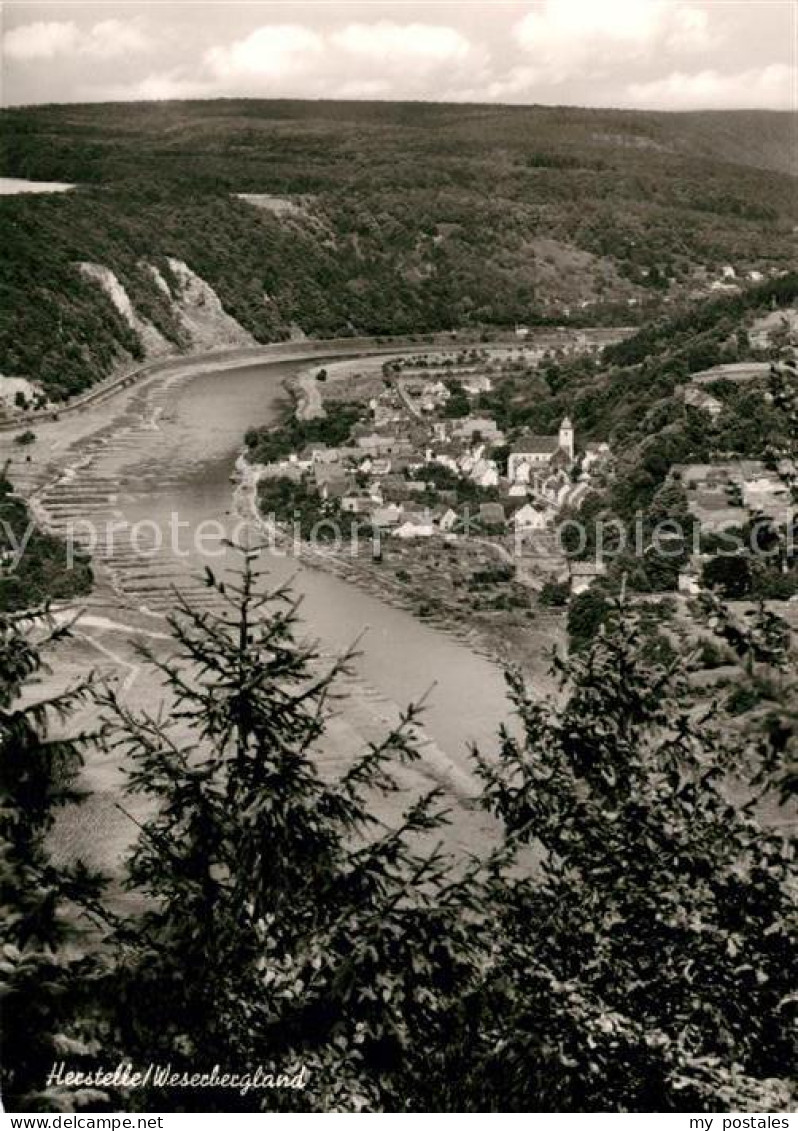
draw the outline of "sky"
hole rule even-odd
[[[798,0],[541,0],[531,3],[482,0],[478,2],[351,0],[140,0],[134,3],[93,0],[79,3],[6,0],[2,9],[2,104],[155,99],[203,99],[229,96],[440,101],[628,107],[671,110],[745,108],[798,109]]]

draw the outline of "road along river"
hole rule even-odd
[[[141,634],[157,648],[169,648],[163,616],[174,606],[173,585],[201,604],[214,598],[198,577],[206,563],[218,573],[230,565],[221,542],[236,526],[230,475],[247,427],[270,421],[284,392],[282,383],[309,362],[305,359],[207,368],[192,362],[156,375],[80,413],[36,424],[37,442],[22,451],[0,436],[0,456],[13,456],[9,472],[13,484],[30,499],[41,522],[65,537],[76,530],[91,542],[97,580],[75,640],[56,663],[56,683],[94,665],[125,678],[129,700],[152,709],[159,695],[152,673],[139,667],[130,645]],[[381,735],[405,705],[429,692],[424,718],[424,757],[418,767],[404,771],[401,779],[408,792],[443,784],[454,810],[453,842],[473,849],[492,838],[492,823],[469,804],[475,788],[468,755],[469,742],[495,746],[497,727],[509,714],[501,671],[459,640],[359,590],[344,579],[277,552],[262,555],[271,583],[290,580],[302,599],[302,621],[325,653],[338,654],[361,635],[354,676],[347,682],[350,695],[332,724],[324,755],[331,768],[341,768],[364,743]],[[65,815],[58,849],[66,854],[88,849],[89,857],[106,865],[127,845],[136,828],[117,808],[121,768],[99,753],[90,757],[86,782],[96,796],[79,814]],[[137,545],[130,545],[131,527],[137,531]]]

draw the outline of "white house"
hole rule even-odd
[[[689,596],[697,596],[701,591],[701,575],[703,564],[708,559],[708,555],[692,555],[687,563],[680,571],[678,575],[678,591]]]
[[[356,441],[357,447],[373,454],[390,452],[396,445],[396,437],[377,433],[369,433],[358,437]]]
[[[440,465],[456,473],[459,469],[458,461],[454,454],[444,451],[437,451],[431,448],[426,451],[426,462]]]
[[[410,539],[426,537],[431,537],[434,531],[432,519],[429,516],[421,517],[414,516],[407,519],[398,526],[394,532],[394,536],[401,539]]]
[[[470,473],[470,479],[480,487],[485,488],[498,486],[500,477],[498,466],[494,460],[478,459]]]
[[[289,455],[289,462],[297,466],[302,470],[310,470],[313,465],[313,461],[307,451],[298,453],[294,452]]]
[[[579,561],[571,562],[569,567],[571,591],[575,596],[589,589],[593,582],[598,578],[606,574],[606,564],[601,560],[596,561]]]
[[[465,391],[470,395],[475,396],[481,393],[486,393],[492,391],[492,382],[489,376],[485,374],[475,374],[463,378],[461,383]]]
[[[397,525],[401,520],[403,513],[403,507],[394,503],[390,503],[376,509],[371,516],[371,520],[373,525],[380,528],[385,528]]]
[[[541,530],[545,529],[548,523],[548,515],[546,510],[541,507],[528,503],[518,510],[513,517],[512,522],[515,532]]]
[[[429,413],[434,412],[447,402],[451,396],[450,391],[442,381],[428,382],[421,391],[419,403],[422,411]]]

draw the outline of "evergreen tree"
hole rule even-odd
[[[67,635],[69,629],[56,627],[43,611],[0,616],[0,895],[4,909],[0,971],[3,1040],[2,1059],[3,1100],[6,1110],[72,1110],[99,1098],[86,1090],[69,1091],[46,1084],[54,1063],[68,1056],[74,1068],[93,1063],[97,1023],[91,1003],[99,969],[84,950],[81,912],[97,910],[102,881],[79,864],[53,866],[45,843],[59,806],[80,800],[74,783],[82,763],[82,748],[90,737],[84,734],[71,738],[52,737],[51,728],[65,724],[76,704],[88,694],[87,682],[56,696],[36,698],[36,682],[47,669],[41,652]]]
[[[392,767],[417,760],[415,709],[383,741],[370,747],[335,779],[324,776],[318,762],[319,744],[336,697],[334,681],[349,668],[349,655],[325,671],[314,649],[297,643],[296,602],[287,590],[261,591],[251,554],[247,553],[240,582],[225,582],[206,574],[220,611],[198,610],[181,599],[170,623],[178,646],[176,658],[149,659],[163,675],[169,716],[134,715],[112,691],[103,696],[117,729],[112,745],[131,763],[129,790],[152,798],[156,811],[143,825],[130,869],[131,886],[144,898],[144,909],[117,932],[117,1043],[120,1054],[171,1064],[174,1071],[254,1071],[297,1078],[302,1087],[273,1090],[130,1094],[127,1103],[205,1110],[398,1110],[413,1106],[422,1091],[417,1083],[448,1055],[450,1008],[475,976],[481,920],[468,867],[459,877],[434,838],[443,820],[436,789],[411,801],[398,828],[386,828],[377,813],[378,796],[398,789]]]
[[[739,739],[712,711],[694,706],[682,663],[645,662],[644,644],[629,610],[618,609],[590,647],[561,666],[566,695],[560,707],[535,702],[517,678],[511,682],[523,735],[505,734],[498,763],[479,758],[487,805],[504,820],[510,841],[537,844],[544,854],[538,875],[506,875],[497,897],[504,910],[495,934],[506,949],[485,1039],[486,1055],[478,1076],[487,1107],[504,1095],[510,1110],[787,1110],[794,998],[791,985],[796,951],[790,844],[784,832],[763,827],[755,816],[762,793]],[[743,784],[751,801],[732,804],[730,788]]]
[[[631,610],[617,605],[585,648],[558,665],[564,691],[555,703],[535,702],[517,676],[510,679],[520,725],[504,732],[498,756],[475,755],[486,807],[498,817],[505,841],[486,861],[450,859],[437,844],[443,822],[437,791],[409,798],[404,817],[389,828],[377,815],[380,796],[400,789],[395,768],[417,760],[417,708],[337,775],[324,770],[319,754],[351,655],[325,669],[315,649],[298,643],[297,603],[286,588],[263,592],[249,554],[239,581],[225,582],[208,573],[215,611],[178,599],[172,622],[177,654],[149,658],[163,676],[166,706],[156,715],[133,713],[110,687],[97,694],[111,717],[106,742],[130,764],[129,789],[153,801],[129,866],[135,906],[122,921],[102,905],[100,887],[79,868],[55,875],[43,844],[55,804],[68,798],[80,755],[75,743],[47,739],[45,725],[51,712],[67,711],[84,689],[35,707],[23,707],[26,686],[42,667],[38,650],[13,622],[2,622],[4,808],[2,878],[12,912],[3,953],[6,1106],[57,1110],[75,1107],[159,1110],[586,1111],[787,1110],[795,945],[789,841],[757,818],[779,781],[720,713],[693,701],[682,663],[653,656]],[[89,1069],[101,1061],[159,1062],[174,1071],[282,1074],[293,1087],[213,1090],[167,1086],[107,1093],[44,1089],[45,1074],[55,1059]],[[91,959],[63,946],[66,900],[73,900],[106,927]],[[754,622],[748,643],[773,664],[774,628],[768,619]],[[780,635],[777,663],[795,666]]]

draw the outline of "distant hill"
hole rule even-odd
[[[199,103],[160,103],[22,108],[0,112],[0,176],[78,183],[74,193],[0,198],[4,258],[0,267],[0,373],[42,380],[56,398],[83,389],[123,360],[161,350],[199,348],[220,325],[228,336],[249,335],[263,341],[303,334],[384,333],[544,321],[629,322],[708,291],[724,265],[733,265],[740,279],[755,270],[766,275],[791,265],[798,222],[794,125],[790,114],[759,112],[672,114],[566,108],[225,100]],[[200,307],[215,309],[215,321],[201,329]]]
[[[797,175],[796,124],[791,113],[772,111],[713,111],[678,113],[534,106],[530,107],[455,104],[224,99],[204,102],[162,102],[45,106],[5,110],[2,115],[3,173],[10,176],[101,183],[150,177],[171,181],[190,174],[214,178],[237,191],[321,191],[362,175],[364,160],[375,177],[387,173],[403,178],[393,161],[397,153],[428,160],[438,173],[504,152],[524,161],[537,153],[571,157],[575,169],[599,158],[614,166],[634,164],[635,153],[733,164]]]

